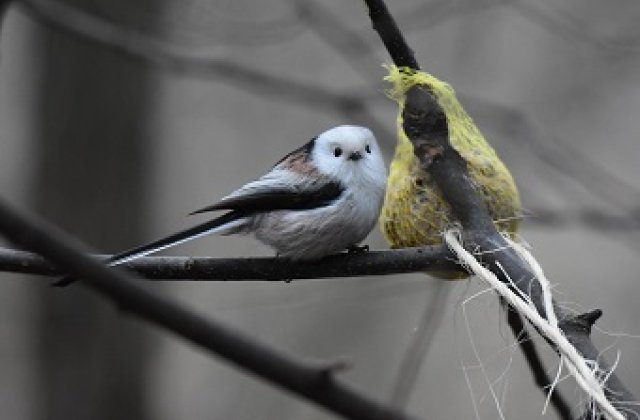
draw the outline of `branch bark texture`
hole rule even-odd
[[[273,281],[380,275],[435,271],[459,271],[460,267],[455,263],[453,254],[444,246],[427,247],[382,251],[373,251],[350,254],[339,254],[327,257],[317,262],[294,262],[279,258],[234,258],[186,257],[144,257],[121,266],[136,272],[139,276],[152,280],[237,280],[260,280]],[[59,276],[67,273],[37,254],[0,247],[0,271],[51,276]],[[109,258],[111,255],[94,255],[97,261]]]

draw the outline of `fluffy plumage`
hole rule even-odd
[[[386,182],[386,168],[379,148],[375,138],[368,128],[344,125],[326,131],[284,157],[265,175],[247,184],[223,198],[217,203],[196,211],[191,214],[225,210],[229,211],[214,219],[146,245],[140,246],[112,257],[107,263],[114,265],[121,264],[206,235],[216,233],[225,235],[254,233],[257,239],[275,249],[279,256],[299,260],[309,260],[318,259],[356,245],[366,237],[375,224],[382,204]],[[63,285],[67,279],[58,283]]]

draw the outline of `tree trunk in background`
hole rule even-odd
[[[39,107],[36,111],[34,157],[37,163],[32,195],[35,206],[42,216],[102,251],[115,251],[139,243],[143,238],[146,211],[145,177],[149,172],[149,119],[155,84],[149,70],[92,44],[44,28],[40,30],[41,79]],[[76,284],[65,289],[39,288],[33,303],[40,312],[34,332],[39,353],[41,394],[35,401],[43,419],[143,419],[149,417],[145,380],[151,347],[146,327]],[[147,25],[158,15],[161,2],[145,1],[132,5],[125,1],[101,0],[88,3],[79,1],[78,6],[92,13],[104,15],[109,19],[129,27],[136,18],[135,9],[144,9],[140,21]]]

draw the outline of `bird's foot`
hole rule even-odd
[[[360,246],[356,245],[351,245],[346,251],[350,254],[358,254],[368,252],[370,249],[368,245],[364,245]]]
[[[294,280],[291,278],[281,278],[277,280],[279,280],[282,281],[287,284],[291,283]],[[279,252],[276,252],[274,257],[276,261],[277,260],[281,260],[285,259],[284,256],[283,258]]]

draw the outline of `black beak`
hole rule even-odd
[[[351,153],[350,153],[348,157],[349,160],[356,161],[360,160],[363,156],[360,152],[356,151]]]

